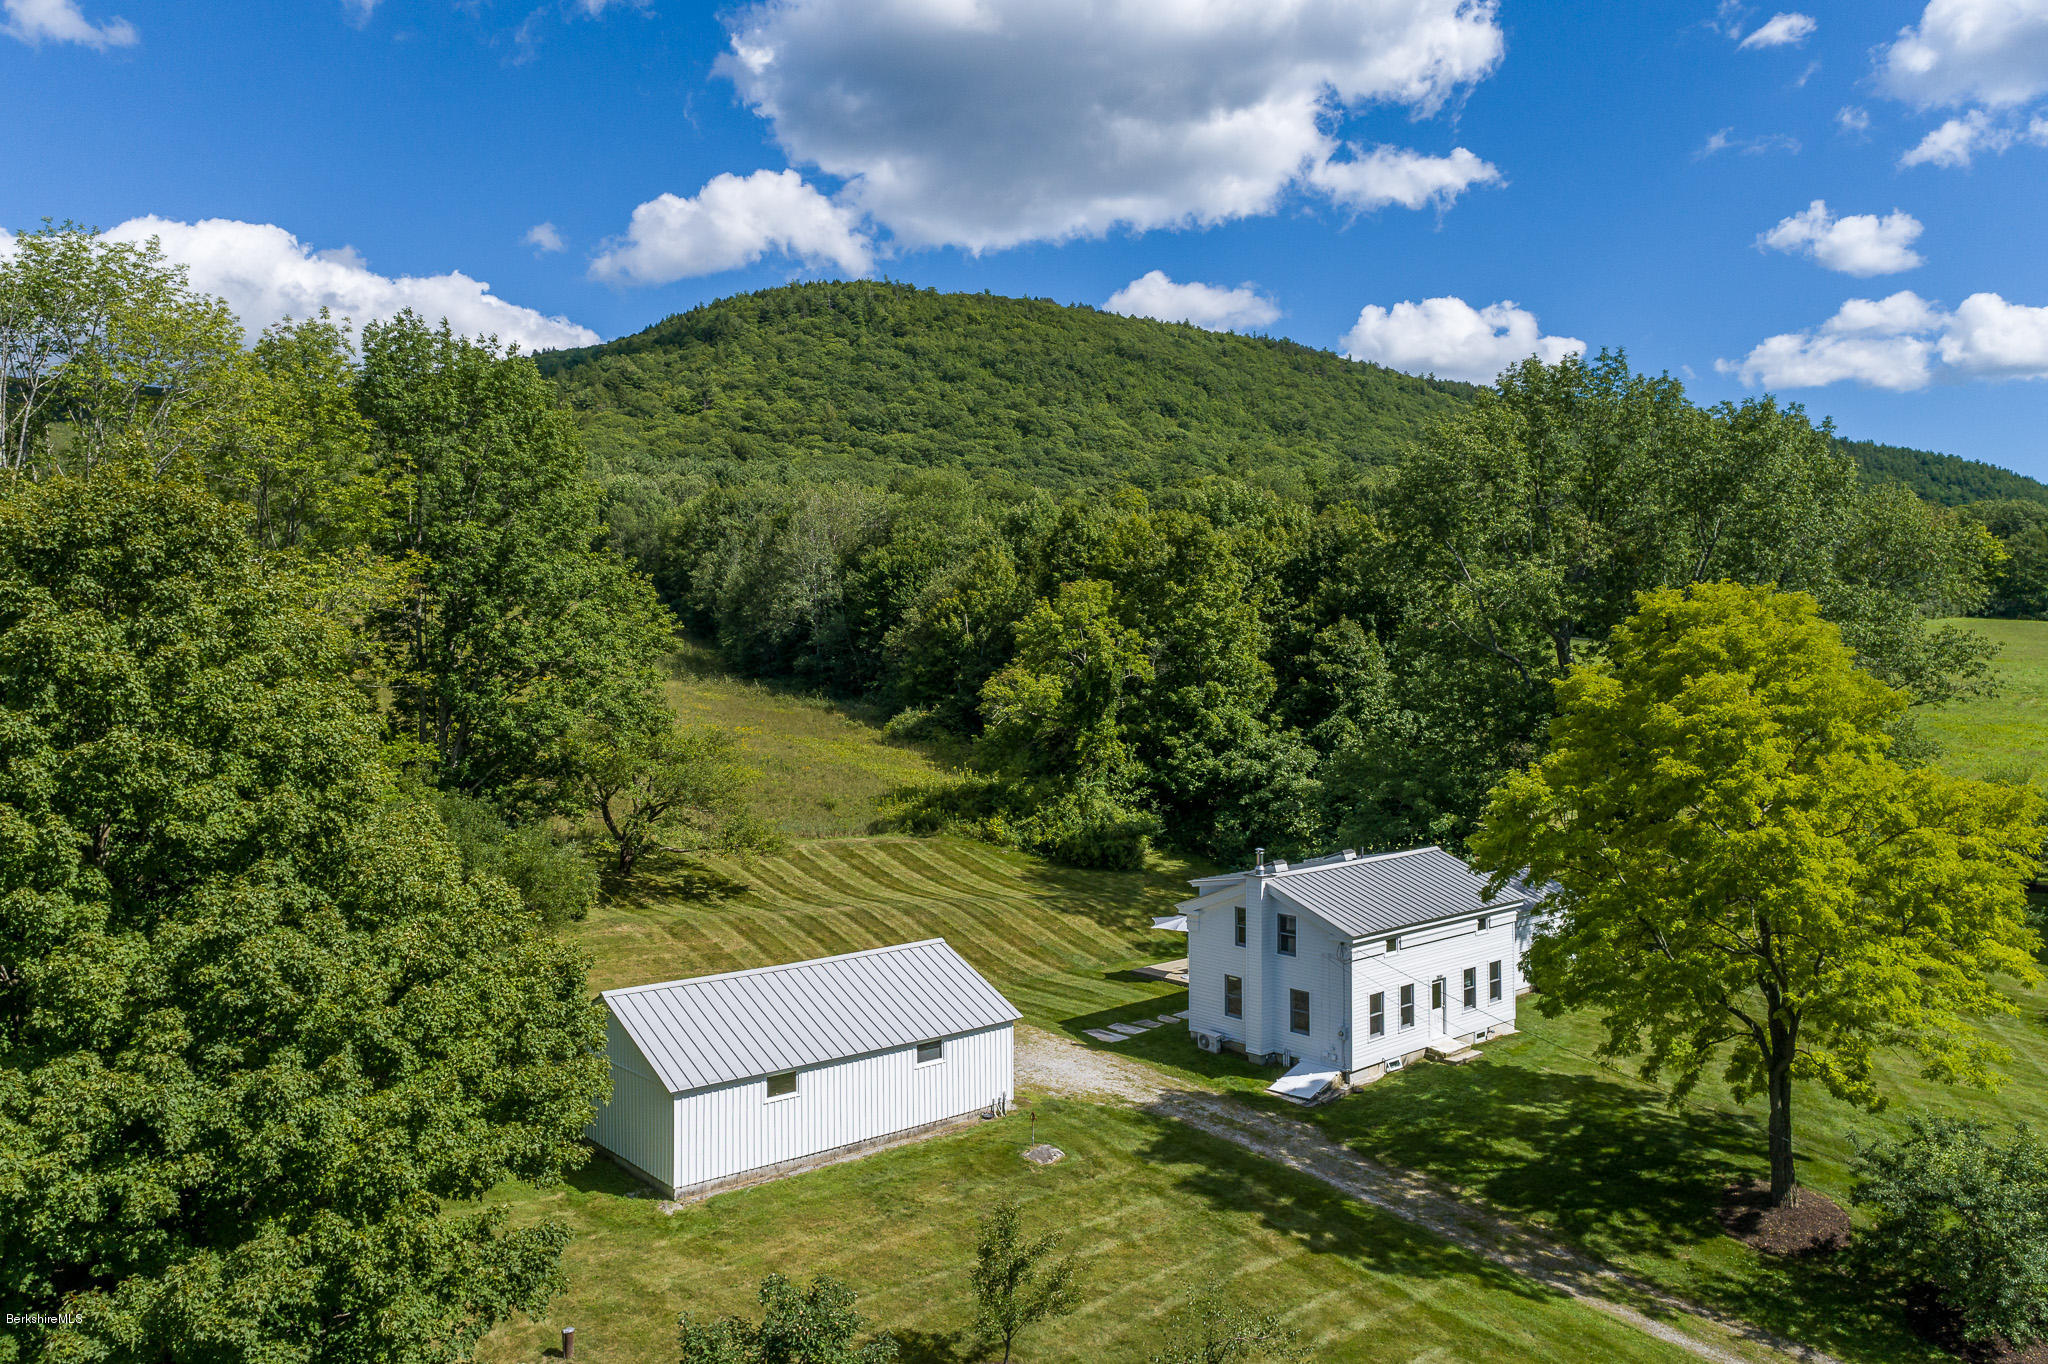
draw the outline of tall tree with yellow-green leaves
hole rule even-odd
[[[1513,876],[1548,885],[1552,928],[1535,939],[1530,966],[1546,1014],[1587,1006],[1602,1013],[1605,1056],[1640,1056],[1646,1075],[1670,1075],[1681,1094],[1716,1066],[1739,1098],[1766,1096],[1771,1193],[1781,1202],[1796,1185],[1793,1082],[1807,1080],[1866,1108],[1883,1104],[1873,1064],[1881,1049],[1907,1048],[1937,1081],[1989,1083],[2001,1051],[1972,1020],[2015,1008],[1995,978],[2037,979],[2023,887],[2041,846],[2041,799],[2029,789],[1962,779],[1895,761],[1887,729],[1909,698],[1865,672],[1810,596],[1726,583],[1644,592],[1598,656],[1560,678],[1547,755],[1497,786],[1472,849],[1498,888]]]

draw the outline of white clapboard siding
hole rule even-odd
[[[1188,916],[1190,1029],[1240,1045],[1254,1057],[1273,1054],[1359,1071],[1432,1046],[1445,1047],[1482,1029],[1513,1024],[1527,946],[1526,889],[1513,885],[1495,900],[1485,897],[1485,879],[1448,853],[1434,847],[1366,857],[1346,853],[1289,868],[1283,864],[1197,879],[1198,896],[1177,906]],[[1291,1031],[1290,1004],[1293,989],[1309,992],[1311,1028],[1306,1036]],[[1278,918],[1283,913],[1297,920],[1297,952],[1290,956],[1278,952]],[[1399,989],[1410,982],[1415,986],[1416,1023],[1406,1031],[1399,1025]],[[1243,1017],[1225,1015],[1225,976],[1243,980]],[[1372,994],[1384,994],[1385,1031],[1376,1037],[1369,1031]],[[1476,971],[1477,1007],[1463,1008],[1462,973],[1468,966]],[[1502,962],[1502,999],[1488,998],[1488,969],[1493,961]],[[1430,983],[1444,977],[1447,1008],[1432,1011]],[[1245,911],[1246,943],[1235,942],[1239,908]],[[1398,938],[1399,948],[1389,953],[1387,939]]]
[[[918,1065],[914,1046],[798,1069],[796,1094],[769,1099],[765,1077],[684,1093],[675,1098],[675,1183],[679,1188],[700,1185],[986,1110],[998,1102],[1007,1107],[1014,1099],[1013,1028],[1009,1024],[945,1038],[943,1060]]]

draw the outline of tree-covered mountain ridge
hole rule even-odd
[[[800,283],[716,300],[609,343],[535,357],[565,393],[602,468],[662,483],[797,477],[885,481],[912,471],[946,469],[1058,490],[1120,481],[1150,486],[1210,473],[1298,487],[1393,463],[1427,423],[1472,401],[1481,390],[1472,384],[1412,375],[1280,338],[1217,332],[1038,299],[942,293],[893,281]],[[2048,503],[2048,484],[1981,461],[1865,441],[1839,442],[1873,478],[1898,481],[1941,506],[2001,498]]]

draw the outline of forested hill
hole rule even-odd
[[[1457,408],[1478,391],[1467,384],[1419,378],[1286,341],[1224,334],[1039,300],[933,292],[895,283],[803,283],[720,300],[603,346],[541,354],[538,363],[564,387],[596,456],[613,471],[746,478],[795,468],[805,476],[884,479],[904,470],[951,468],[1057,489],[1121,480],[1151,486],[1187,473],[1342,473],[1391,460],[1431,417]]]
[[[1840,440],[1839,446],[1855,457],[1868,476],[1902,482],[1926,500],[1952,507],[1987,500],[2016,500],[2048,503],[2048,484],[1991,464],[1944,454],[1865,441]]]
[[[954,469],[1057,489],[1120,481],[1150,486],[1190,474],[1233,473],[1284,484],[1330,477],[1391,461],[1428,420],[1471,400],[1475,386],[1412,376],[1285,340],[1219,333],[1040,300],[936,292],[888,282],[816,282],[725,298],[604,345],[540,354],[538,363],[566,392],[598,461],[614,477],[645,485],[790,476],[882,481],[909,470]],[[1865,441],[1842,442],[1867,470],[1945,506],[1992,498],[2048,501],[2048,485],[1989,464]]]

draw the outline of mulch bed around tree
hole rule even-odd
[[[1971,1342],[1963,1338],[1956,1314],[1942,1299],[1938,1291],[1930,1285],[1922,1285],[1909,1291],[1906,1298],[1907,1318],[1914,1331],[1924,1339],[1972,1364],[2048,1364],[2048,1341],[2021,1348],[2014,1346],[1999,1336],[1988,1342]]]
[[[1848,1213],[1830,1199],[1810,1189],[1797,1188],[1782,1206],[1771,1208],[1768,1181],[1748,1179],[1726,1186],[1715,1215],[1726,1233],[1763,1253],[1785,1256],[1799,1256],[1828,1253],[1845,1248],[1851,1237],[1851,1221]]]

